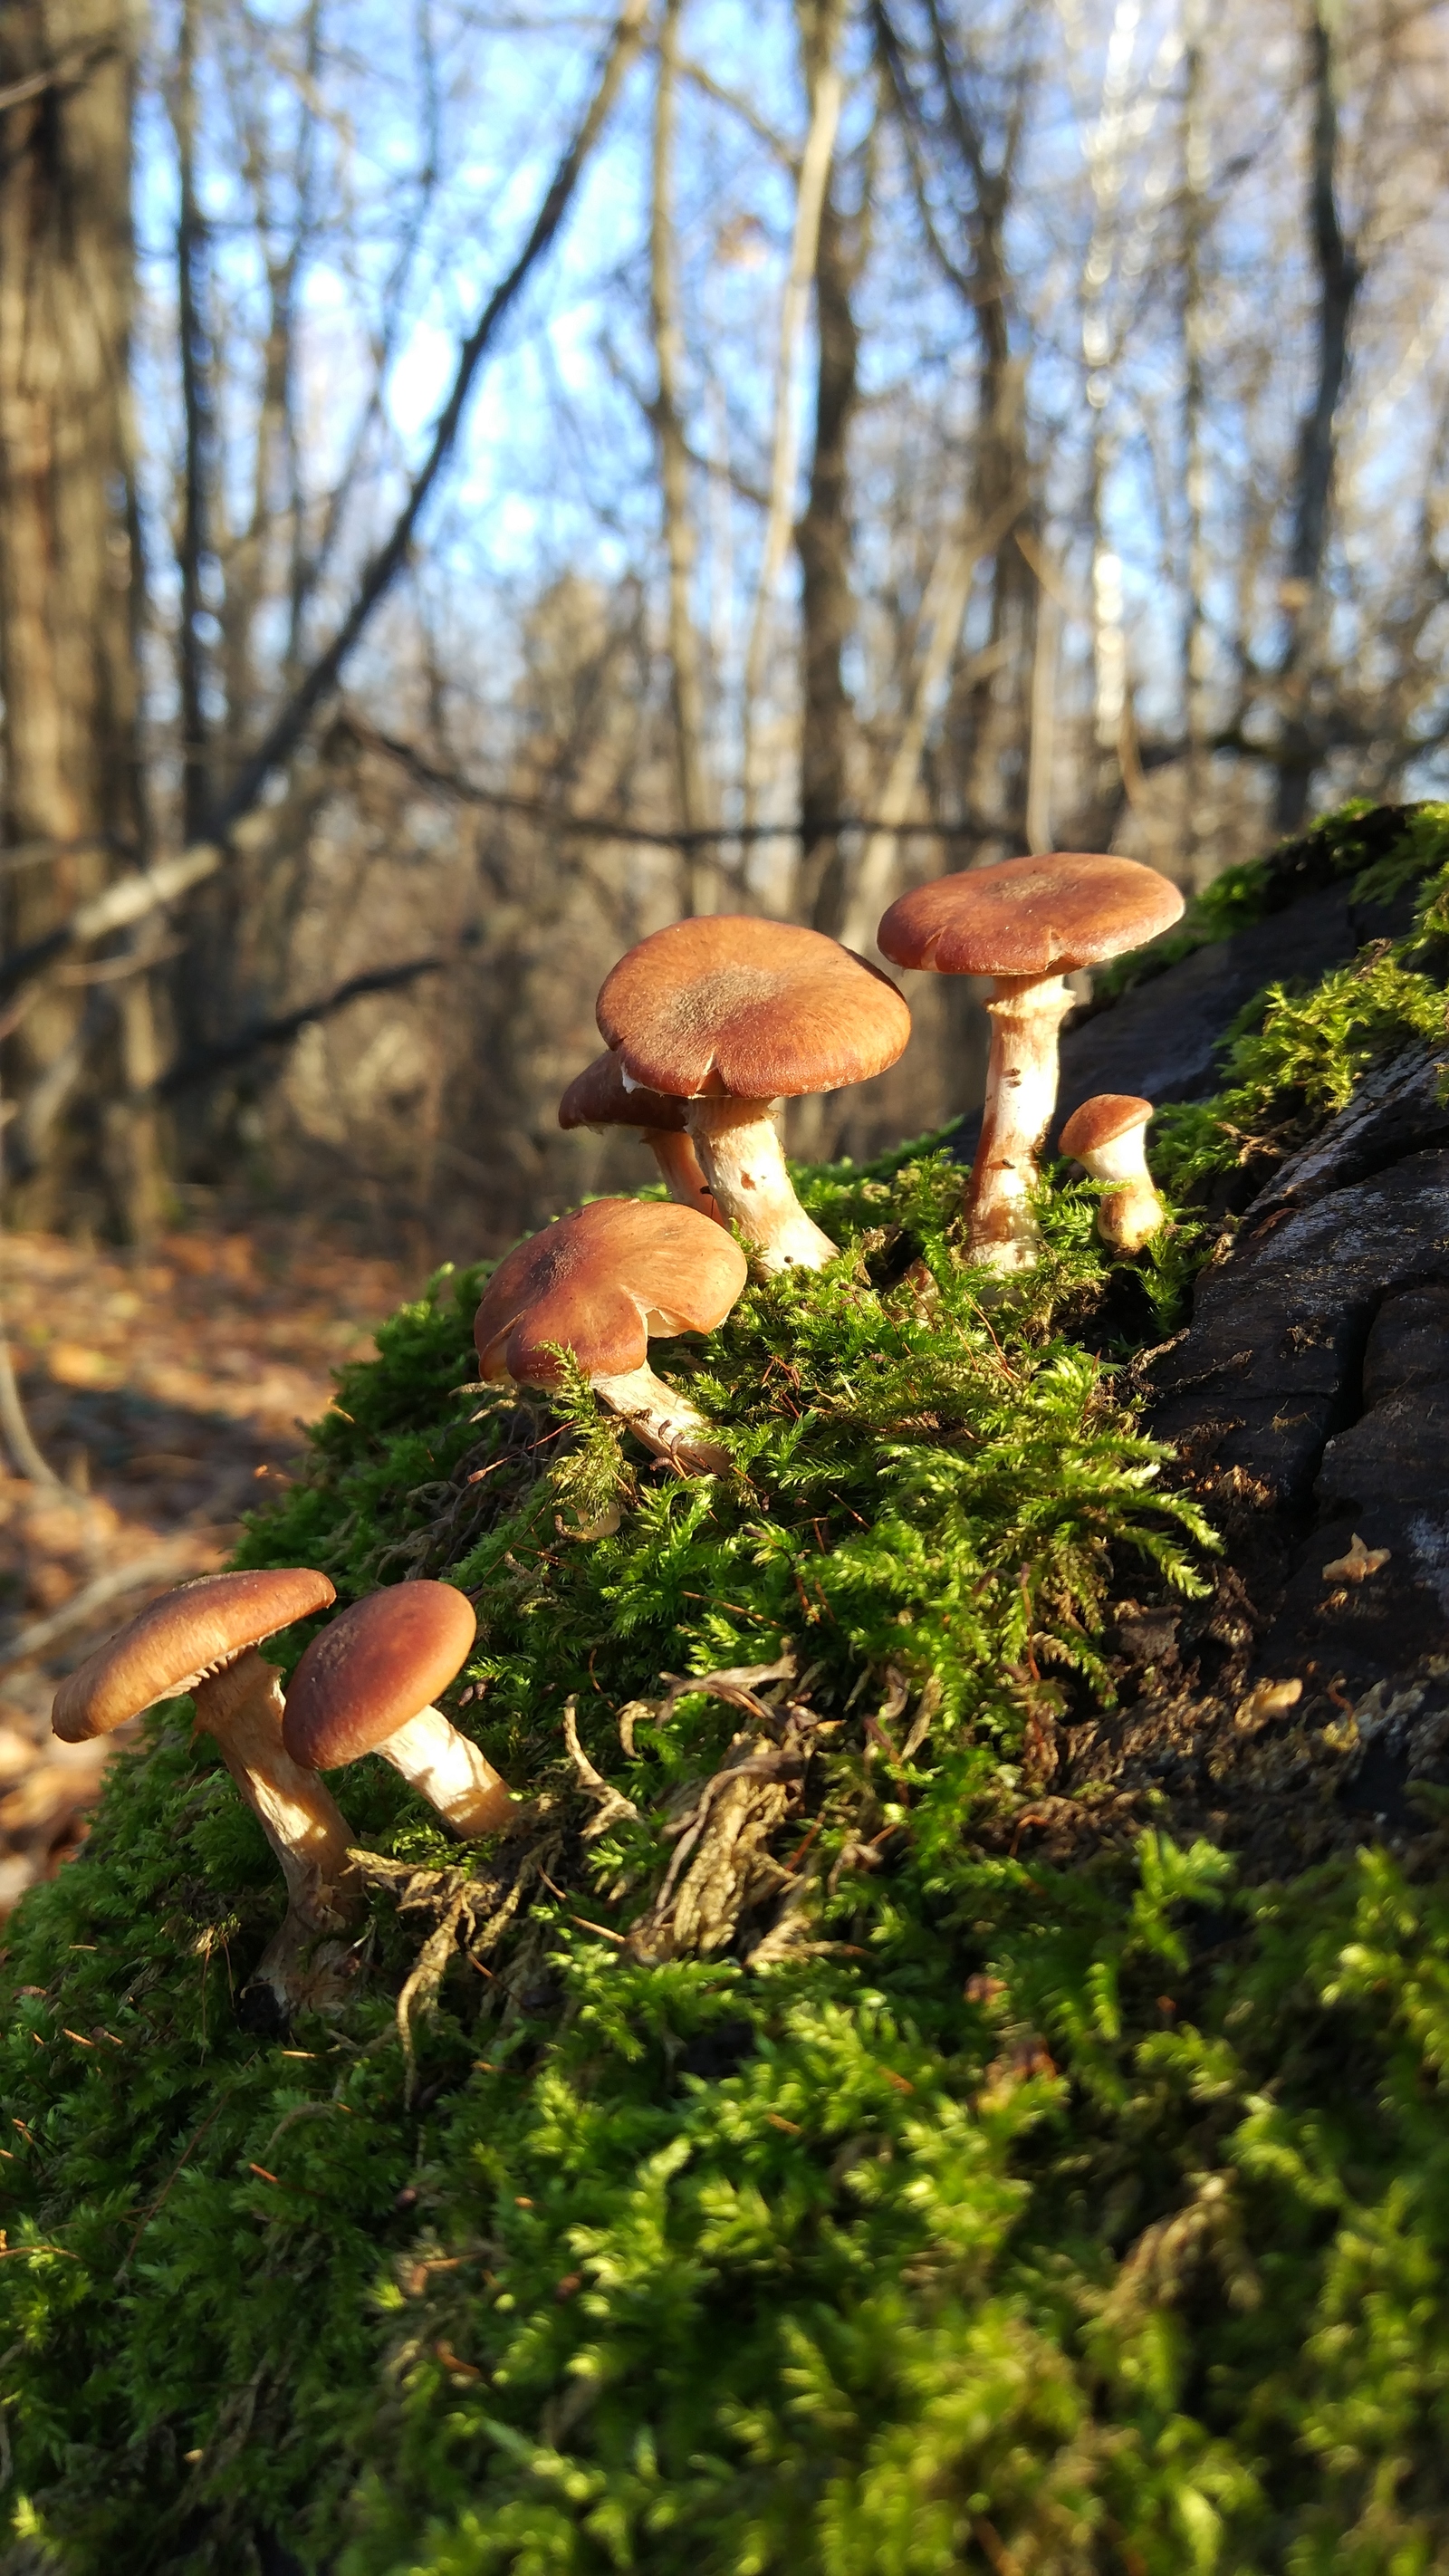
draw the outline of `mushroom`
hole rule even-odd
[[[1104,1242],[1116,1251],[1134,1254],[1163,1226],[1166,1212],[1152,1182],[1145,1159],[1145,1131],[1154,1111],[1152,1102],[1137,1096],[1102,1094],[1083,1102],[1063,1125],[1059,1140],[1061,1151],[1082,1164],[1092,1179],[1113,1184],[1100,1203],[1095,1223]]]
[[[731,1461],[695,1407],[657,1378],[648,1363],[648,1338],[714,1330],[733,1308],[748,1279],[745,1259],[731,1234],[696,1211],[664,1203],[605,1197],[523,1241],[503,1259],[486,1288],[473,1324],[482,1378],[554,1387],[562,1375],[557,1351],[570,1351],[605,1404],[623,1417],[647,1446],[682,1471],[725,1473]]]
[[[585,1126],[597,1133],[614,1124],[632,1127],[653,1153],[669,1198],[723,1222],[686,1129],[686,1109],[682,1101],[625,1081],[618,1053],[606,1048],[566,1089],[559,1104],[558,1123],[565,1131]]]
[[[909,1037],[911,1015],[891,980],[834,941],[810,929],[752,917],[710,916],[682,921],[647,937],[613,967],[597,999],[598,1026],[618,1057],[623,1081],[686,1103],[686,1125],[722,1217],[747,1242],[759,1270],[768,1276],[792,1267],[820,1270],[839,1250],[802,1210],[790,1181],[771,1110],[775,1100],[830,1091],[880,1073],[897,1060]]]
[[[56,1693],[51,1720],[56,1736],[71,1744],[110,1733],[157,1702],[190,1694],[198,1728],[213,1735],[228,1770],[276,1855],[287,1889],[287,1914],[252,1981],[269,1988],[283,2010],[336,2001],[346,1985],[342,1950],[311,1956],[319,1939],[343,1926],[350,1906],[339,1894],[349,1874],[348,1851],[354,1837],[328,1791],[290,1757],[283,1743],[280,1674],[257,1650],[269,1636],[333,1602],[335,1589],[326,1576],[308,1568],[235,1572],[205,1577],[162,1595],[74,1671]]]
[[[1064,979],[1068,972],[1128,953],[1178,920],[1185,906],[1179,889],[1156,871],[1128,859],[1071,853],[1017,859],[936,879],[899,898],[883,916],[876,936],[882,952],[903,967],[990,977],[991,1038],[980,1139],[966,1195],[970,1257],[1008,1276],[1034,1266],[1042,1240],[1029,1203],[1038,1182],[1036,1156],[1049,1124],[1057,1090],[1057,1032],[1073,1001]]]
[[[373,1594],[345,1610],[310,1642],[298,1665],[287,1694],[283,1733],[289,1755],[310,1774],[349,1763],[377,1751],[432,1805],[459,1837],[474,1838],[498,1829],[514,1805],[508,1787],[475,1745],[432,1702],[462,1667],[476,1636],[476,1616],[465,1594],[444,1583],[416,1579]]]

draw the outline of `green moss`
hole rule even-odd
[[[275,2543],[336,2576],[601,2576],[614,2569],[932,2576],[954,2569],[1427,2571],[1447,2552],[1449,1899],[1373,1854],[1283,1888],[1239,1888],[1224,1854],[1152,1834],[1069,1873],[990,1853],[988,1826],[1030,1791],[1036,1732],[1065,1702],[1109,1695],[1099,1636],[1115,1585],[1199,1587],[1211,1537],[1122,1402],[1116,1372],[1072,1337],[1109,1280],[1082,1185],[1047,1197],[1048,1259],[1022,1302],[984,1310],[949,1244],[961,1174],[928,1140],[873,1168],[808,1175],[804,1194],[848,1256],[823,1277],[752,1289],[719,1335],[662,1354],[736,1452],[732,1484],[663,1478],[579,1388],[527,1407],[471,1388],[473,1274],[446,1277],[382,1329],[378,1361],[347,1371],[297,1486],[244,1540],[240,1561],[323,1565],[346,1598],[417,1569],[466,1587],[480,1614],[460,1719],[538,1805],[510,1863],[483,1854],[474,1880],[386,1766],[361,1763],[333,1783],[377,1863],[367,1984],[343,2017],[264,2036],[237,2003],[281,1908],[268,1852],[210,1748],[174,1709],[114,1768],[91,1842],[11,1925],[4,2027],[0,2383],[9,2450],[10,2575],[261,2568]],[[1163,1161],[1191,1186],[1336,1104],[1395,1033],[1442,1025],[1433,888],[1418,940],[1240,1035],[1225,1097],[1169,1130]],[[760,1790],[689,1941],[641,1939],[737,1729],[761,1748]],[[426,1934],[442,1921],[441,1987],[401,2045],[397,1995]],[[1185,1221],[1140,1271],[1165,1312],[1205,1237]],[[754,1702],[718,1671],[780,1663],[795,1665]]]
[[[1155,1120],[1151,1163],[1162,1185],[1180,1200],[1199,1194],[1215,1177],[1269,1153],[1280,1153],[1301,1144],[1323,1118],[1344,1108],[1367,1070],[1414,1038],[1438,1039],[1446,1033],[1445,993],[1438,967],[1449,928],[1449,868],[1427,880],[1412,932],[1396,943],[1374,943],[1352,962],[1330,972],[1306,995],[1274,983],[1243,1015],[1225,1050],[1225,1087],[1205,1103],[1168,1104]]]
[[[1449,806],[1435,802],[1406,807],[1377,806],[1356,798],[1318,820],[1304,834],[1260,858],[1226,869],[1189,902],[1180,922],[1149,945],[1093,973],[1096,993],[1112,997],[1147,981],[1201,947],[1213,944],[1278,912],[1304,894],[1350,878],[1355,902],[1384,905],[1421,880],[1439,872],[1449,858]]]

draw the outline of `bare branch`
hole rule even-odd
[[[118,49],[114,39],[104,39],[89,46],[74,48],[55,63],[0,89],[0,114],[51,91],[73,89],[79,86],[100,63],[114,57]]]
[[[13,993],[77,947],[139,919],[218,872],[227,859],[226,837],[256,804],[274,774],[295,751],[320,703],[329,695],[371,616],[406,560],[419,516],[452,450],[477,370],[530,274],[558,234],[582,173],[639,41],[647,0],[625,0],[588,106],[550,182],[523,249],[485,306],[459,356],[449,397],[436,423],[427,458],[414,478],[387,540],[371,558],[341,627],[290,696],[222,802],[214,827],[215,837],[114,885],[59,926],[0,961],[0,1000]]]
[[[403,987],[425,974],[445,971],[450,961],[440,956],[424,956],[356,974],[329,992],[284,1013],[254,1024],[233,1038],[187,1054],[162,1073],[152,1087],[158,1097],[169,1097],[222,1075],[267,1049],[287,1045],[305,1028],[335,1016],[359,997]]]
[[[245,764],[221,807],[214,829],[222,835],[253,806],[269,781],[297,748],[319,704],[330,694],[367,623],[406,560],[418,520],[455,443],[478,368],[536,264],[553,243],[575,194],[582,172],[639,43],[647,0],[625,0],[588,107],[552,178],[525,243],[511,269],[492,294],[459,354],[450,394],[436,422],[427,457],[414,478],[389,535],[367,564],[346,618],[272,722],[261,745]]]

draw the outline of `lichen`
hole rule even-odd
[[[1214,1541],[1134,1417],[1115,1362],[1160,1326],[1212,1230],[1190,1204],[1148,1262],[1114,1267],[1093,1239],[1091,1184],[1046,1192],[1047,1261],[1019,1301],[983,1305],[951,1242],[961,1173],[929,1139],[873,1168],[803,1175],[801,1195],[846,1254],[828,1273],[751,1289],[720,1334],[660,1351],[736,1456],[733,1481],[665,1477],[576,1383],[548,1402],[474,1388],[468,1325],[479,1274],[446,1275],[381,1330],[377,1361],[346,1371],[292,1492],[249,1526],[238,1561],[322,1566],[346,1599],[415,1571],[461,1584],[479,1609],[478,1648],[449,1704],[527,1801],[511,1837],[463,1853],[377,1760],[333,1779],[370,1863],[368,1970],[345,2015],[268,2033],[243,1991],[282,1905],[261,1834],[180,1706],[116,1763],[85,1851],[14,1918],[5,1973],[0,2358],[10,2539],[4,2571],[251,2571],[293,2557],[336,2576],[599,2576],[616,2569],[932,2576],[952,2571],[1428,2570],[1448,2552],[1445,2067],[1449,2062],[1449,1899],[1371,1851],[1281,1886],[1240,1885],[1229,1854],[1148,1828],[1065,1870],[1011,1852],[1045,1730],[1111,1692],[1100,1636],[1117,1586],[1198,1588]],[[1166,1124],[1160,1171],[1189,1192],[1332,1111],[1377,1049],[1444,1019],[1433,887],[1416,940],[1263,1010],[1236,1042],[1224,1097]],[[1147,1283],[1130,1328],[1100,1330],[1122,1281]]]

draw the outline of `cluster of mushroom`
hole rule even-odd
[[[522,1244],[499,1266],[478,1309],[475,1331],[482,1377],[547,1386],[558,1382],[558,1351],[569,1350],[599,1395],[658,1455],[683,1471],[721,1472],[728,1460],[695,1409],[661,1383],[647,1363],[648,1338],[716,1327],[733,1308],[752,1266],[762,1276],[826,1266],[838,1249],[800,1206],[789,1177],[774,1117],[774,1103],[868,1079],[896,1061],[910,1036],[910,1012],[891,979],[819,932],[750,917],[714,916],[679,923],[646,938],[613,967],[598,996],[597,1016],[607,1048],[567,1087],[558,1112],[563,1128],[632,1126],[655,1153],[670,1203],[598,1200]]]
[[[52,1728],[67,1743],[107,1735],[159,1702],[190,1694],[199,1730],[209,1733],[279,1862],[287,1892],[286,1916],[255,1974],[283,2012],[339,2001],[359,1965],[351,1928],[361,1909],[349,1853],[356,1840],[320,1775],[376,1751],[389,1761],[461,1838],[497,1831],[513,1805],[508,1788],[480,1751],[433,1703],[461,1669],[473,1644],[477,1620],[467,1597],[446,1584],[420,1580],[376,1592],[344,1611],[307,1646],[283,1699],[280,1672],[259,1650],[274,1634],[332,1605],[336,1591],[325,1574],[302,1567],[205,1576],[160,1597],[67,1678],[53,1702]]]
[[[798,1203],[775,1127],[775,1103],[865,1080],[894,1064],[910,1036],[910,1011],[896,986],[878,970],[819,932],[751,917],[713,916],[679,923],[645,938],[609,972],[597,1001],[604,1050],[565,1090],[558,1113],[562,1128],[632,1126],[655,1155],[670,1204],[599,1200],[520,1245],[493,1276],[474,1327],[483,1379],[557,1385],[561,1350],[570,1352],[600,1396],[660,1456],[684,1471],[719,1472],[726,1458],[695,1410],[661,1383],[648,1364],[648,1338],[717,1326],[730,1311],[752,1266],[762,1276],[825,1267],[838,1250]],[[1057,1091],[1057,1035],[1072,1001],[1067,975],[1122,954],[1167,929],[1183,911],[1180,891],[1156,871],[1125,859],[1064,853],[951,874],[900,898],[879,924],[880,951],[904,968],[986,977],[992,1033],[981,1138],[965,1198],[968,1255],[1004,1277],[1031,1267],[1041,1240],[1030,1206]],[[1138,1250],[1162,1219],[1141,1149],[1150,1103],[1109,1097],[1085,1105],[1063,1131],[1063,1148],[1112,1185],[1099,1210],[1099,1229],[1114,1249]]]
[[[697,1409],[653,1373],[649,1339],[715,1329],[734,1307],[749,1274],[822,1269],[838,1250],[798,1203],[780,1146],[773,1105],[871,1078],[897,1061],[911,1033],[908,1006],[889,977],[821,933],[759,918],[722,916],[680,922],[641,941],[607,975],[596,1008],[606,1050],[568,1087],[558,1110],[563,1127],[632,1125],[655,1152],[668,1200],[598,1199],[519,1244],[492,1274],[474,1320],[483,1379],[556,1388],[571,1357],[600,1398],[678,1472],[723,1473],[729,1457]],[[466,1596],[445,1584],[416,1580],[373,1595],[342,1612],[304,1651],[284,1701],[279,1672],[258,1650],[274,1634],[334,1603],[326,1575],[296,1568],[209,1576],[163,1596],[77,1670],[56,1695],[53,1728],[70,1743],[109,1733],[156,1702],[187,1694],[279,1859],[288,1894],[287,1918],[257,1971],[283,2008],[337,1999],[356,1967],[352,1834],[319,1774],[379,1751],[463,1838],[496,1831],[512,1805],[507,1784],[433,1703],[465,1663],[476,1627]],[[1057,1036],[1071,1000],[1065,976],[1136,947],[1179,917],[1183,899],[1167,879],[1129,860],[1065,854],[948,875],[899,899],[879,924],[880,951],[902,967],[988,978],[992,1036],[981,1139],[966,1194],[968,1255],[1005,1276],[1031,1266],[1040,1245],[1031,1202],[1057,1087]],[[1141,1151],[1150,1103],[1110,1095],[1080,1107],[1062,1132],[1062,1147],[1108,1184],[1098,1223],[1112,1245],[1135,1251],[1163,1219]]]
[[[988,978],[991,1037],[980,1140],[966,1194],[969,1255],[1005,1276],[1030,1268],[1038,1257],[1041,1236],[1030,1206],[1038,1181],[1037,1159],[1056,1105],[1059,1029],[1073,1002],[1066,976],[1127,954],[1174,925],[1185,907],[1179,888],[1156,871],[1127,859],[1069,853],[1015,860],[938,879],[896,900],[876,933],[882,953],[901,966]],[[1152,1104],[1111,1095],[1083,1105],[1063,1130],[1061,1145],[1095,1176],[1123,1184],[1102,1202],[1099,1224],[1105,1240],[1118,1249],[1139,1249],[1162,1219],[1140,1147]]]

